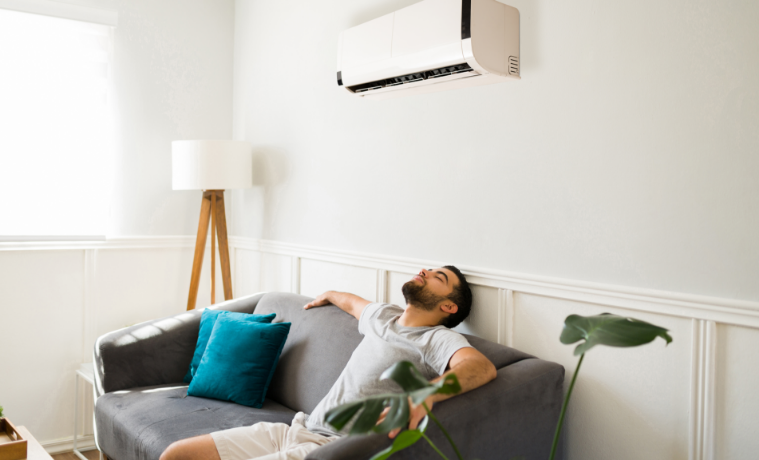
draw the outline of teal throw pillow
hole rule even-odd
[[[226,316],[220,316],[216,321],[203,357],[187,392],[188,396],[197,396],[235,402],[250,407],[261,408],[281,353],[290,329],[291,323],[273,323],[269,324],[246,321]]]
[[[238,319],[248,321],[264,323],[271,323],[275,317],[274,313],[263,315],[250,314],[220,310],[207,309],[202,312],[198,338],[194,354],[188,371],[183,380],[186,383],[190,383],[200,363],[206,348],[210,335],[219,316],[227,316]]]

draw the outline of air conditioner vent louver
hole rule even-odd
[[[396,86],[431,79],[442,77],[459,73],[472,71],[471,65],[465,63],[438,68],[423,72],[413,73],[365,83],[348,87],[348,89],[356,93],[365,92],[382,88]]]
[[[519,58],[514,56],[510,56],[509,59],[509,73],[513,75],[519,75]]]

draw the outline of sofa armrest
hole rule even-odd
[[[548,458],[554,432],[559,415],[563,397],[564,368],[558,364],[538,359],[526,359],[499,369],[495,380],[479,388],[435,405],[433,409],[436,416],[452,437],[465,458],[510,458],[521,455],[527,460]],[[307,456],[307,460],[368,460],[378,451],[390,445],[392,441],[385,435],[375,435],[345,437],[317,449]],[[423,439],[413,446],[392,456],[393,460],[436,460],[440,458]],[[456,458],[455,454],[439,428],[430,420],[427,434],[439,449],[449,458]]]
[[[145,322],[105,334],[97,339],[94,348],[95,389],[97,397],[105,393],[131,388],[172,383],[181,383],[189,367],[197,341],[202,310],[193,310],[164,318]],[[208,308],[248,313],[252,313],[263,293],[230,300]]]

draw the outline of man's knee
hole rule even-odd
[[[177,441],[169,445],[161,455],[159,460],[191,460],[195,459],[214,460],[219,460],[219,455],[212,437],[209,435],[204,435]]]
[[[160,456],[160,460],[178,460],[181,456],[181,446],[180,442],[174,442],[168,446]]]

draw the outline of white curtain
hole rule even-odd
[[[109,103],[109,80],[111,56],[111,26],[0,9],[0,240],[33,239],[46,236],[101,236],[105,234],[109,198],[111,131]]]

